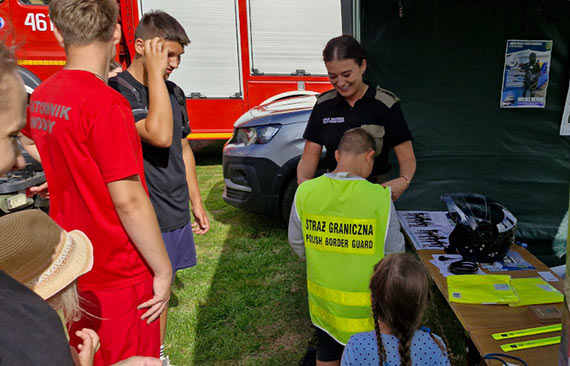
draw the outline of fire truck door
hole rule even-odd
[[[242,89],[239,40],[237,0],[210,1],[196,0],[140,0],[140,8],[143,13],[150,10],[162,10],[173,16],[182,24],[191,40],[191,44],[187,46],[178,70],[173,72],[171,79],[182,87],[188,98],[242,98]]]
[[[11,17],[14,29],[15,40],[19,46],[16,52],[19,60],[23,65],[32,65],[36,66],[45,64],[45,66],[53,65],[53,60],[58,60],[63,61],[65,58],[64,51],[58,44],[53,34],[53,23],[49,20],[47,0],[7,0],[11,2]]]
[[[10,19],[10,1],[4,0],[0,0],[0,37],[6,41],[4,42],[10,42],[12,38],[13,32]]]
[[[12,4],[11,9],[11,15],[15,30],[20,40],[26,43],[42,44],[49,43],[57,43],[53,34],[53,23],[49,20],[47,0],[10,0]]]

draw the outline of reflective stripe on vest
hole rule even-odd
[[[311,313],[316,315],[328,326],[327,329],[336,329],[343,332],[355,334],[355,333],[366,332],[374,329],[373,319],[369,317],[363,318],[346,318],[334,315],[310,301],[309,304],[309,309]]]
[[[390,190],[361,179],[335,179],[325,175],[305,182],[299,186],[296,197],[296,207],[301,221],[307,260],[307,283],[310,313],[313,324],[327,332],[339,342],[345,344],[353,333],[374,330],[370,302],[369,281],[375,264],[384,257],[384,243],[387,232],[391,205]]]
[[[370,292],[348,292],[336,290],[324,287],[317,284],[313,282],[309,279],[307,279],[307,287],[308,291],[325,300],[339,304],[343,305],[354,306],[371,306]]]

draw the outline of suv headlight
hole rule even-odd
[[[269,125],[265,126],[261,126],[244,128],[238,128],[236,136],[236,143],[242,143],[246,145],[257,144],[264,144],[269,142],[277,133],[281,127],[280,125]]]

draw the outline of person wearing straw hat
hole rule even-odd
[[[32,290],[51,305],[57,312],[63,324],[77,320],[81,317],[81,310],[76,286],[77,278],[91,270],[93,263],[93,247],[85,234],[77,230],[67,232],[62,229],[46,214],[38,210],[27,210],[0,217],[0,269]],[[99,346],[99,337],[92,329],[82,329],[75,334],[83,340],[79,353],[74,352],[74,359],[78,360],[80,365],[90,365]]]
[[[46,214],[38,210],[27,210],[10,214],[0,218],[0,269],[32,290],[49,304],[58,314],[62,324],[74,322],[81,318],[82,313],[77,288],[77,278],[90,271],[93,265],[93,248],[91,242],[83,232],[76,230],[67,232],[60,227]],[[75,365],[92,365],[94,356],[99,347],[99,338],[96,332],[87,328],[76,331],[76,335],[82,339],[83,343],[79,345],[79,353],[72,346],[71,351]],[[154,365],[162,364],[158,359],[138,357],[132,357],[114,366]],[[64,327],[59,326],[60,332],[67,335]],[[38,327],[47,325],[41,322]]]

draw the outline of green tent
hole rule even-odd
[[[359,3],[358,28],[362,44],[367,49],[369,66],[366,76],[368,80],[394,92],[402,99],[403,110],[413,135],[418,167],[412,186],[396,204],[399,210],[445,210],[439,199],[441,194],[453,192],[476,192],[498,201],[507,207],[518,219],[517,239],[528,244],[531,251],[548,264],[559,264],[564,248],[558,248],[554,237],[559,234],[568,210],[568,191],[570,179],[570,138],[558,135],[570,79],[570,2],[566,0],[512,0],[508,1],[490,0],[469,1],[453,0],[401,0],[385,1],[363,0]],[[499,108],[507,39],[531,40],[552,40],[553,44],[545,108]],[[404,16],[398,15],[401,3]]]

